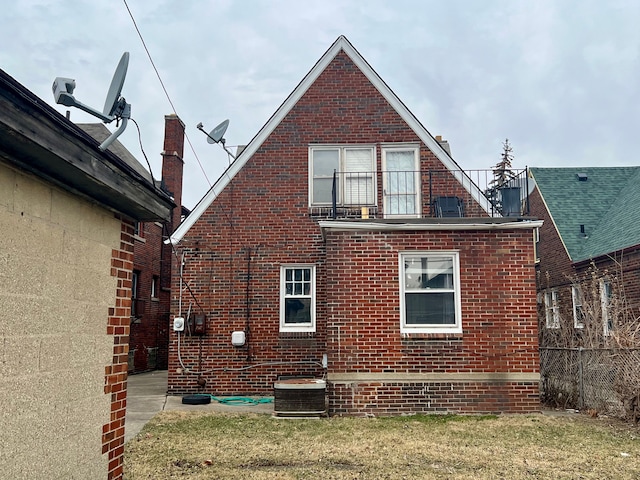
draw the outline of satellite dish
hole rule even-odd
[[[57,77],[54,81],[52,89],[56,103],[68,106],[76,107],[100,119],[105,123],[111,123],[114,119],[122,120],[120,127],[98,147],[102,151],[106,150],[113,141],[125,130],[128,120],[131,115],[131,107],[121,95],[121,93],[126,75],[129,59],[129,52],[124,52],[113,76],[109,90],[107,95],[103,112],[99,111],[76,100],[72,93],[76,87],[75,80],[61,77]]]
[[[127,71],[129,60],[129,52],[124,52],[113,76],[107,95],[103,111],[104,116],[109,117],[113,117],[118,106]]]
[[[229,120],[226,119],[213,129],[208,135],[207,142],[211,144],[215,143],[219,143],[223,138],[229,124]]]
[[[204,133],[207,137],[207,142],[210,144],[217,143],[221,144],[223,148],[229,155],[229,156],[235,160],[236,156],[230,151],[228,149],[225,144],[225,139],[223,138],[229,124],[229,120],[227,118],[217,126],[208,134],[204,129],[202,122],[197,125],[197,128]]]

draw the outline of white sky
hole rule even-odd
[[[228,157],[219,145],[210,145],[196,126],[201,121],[209,131],[227,117],[231,121],[225,137],[228,147],[248,143],[336,38],[344,34],[390,87],[433,135],[441,135],[450,142],[453,156],[464,169],[489,169],[498,162],[505,138],[509,138],[515,158],[512,166],[595,166],[638,165],[640,114],[640,3],[636,0],[319,0],[126,0],[179,116],[186,124],[189,142],[185,146],[185,179],[183,204],[191,209],[210,187],[198,163],[198,159],[212,184],[228,164]],[[0,67],[46,102],[54,106],[51,84],[57,75],[76,79],[76,99],[101,111],[114,70],[123,52],[130,51],[130,63],[122,94],[132,106],[132,118],[140,124],[142,143],[155,177],[159,178],[165,115],[173,112],[129,15],[124,0],[18,0],[3,4],[0,20]],[[119,140],[145,165],[132,121]],[[77,109],[71,109],[71,119],[76,122],[99,121]],[[55,106],[62,114],[69,108]]]

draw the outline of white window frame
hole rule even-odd
[[[316,266],[312,264],[288,264],[280,266],[280,332],[315,332],[316,328]],[[310,278],[311,286],[309,295],[286,295],[286,271],[295,269],[310,269]],[[286,314],[285,309],[287,298],[310,298],[310,322],[300,323],[286,323]]]
[[[333,179],[333,174],[330,176],[316,176],[314,170],[313,153],[316,151],[329,150],[338,152],[338,165],[337,172],[342,173],[337,179],[339,183],[336,201],[336,205],[343,207],[347,207],[352,206],[357,207],[368,206],[373,207],[377,206],[377,155],[375,146],[368,144],[361,145],[309,145],[308,162],[309,175],[308,190],[309,207],[328,206],[332,205],[331,200],[324,202],[315,201],[313,194],[314,179]],[[371,167],[366,173],[371,173],[371,190],[370,197],[363,202],[349,203],[345,201],[344,195],[347,190],[348,174],[348,168],[346,162],[346,152],[350,150],[369,150],[371,153]]]
[[[611,331],[613,328],[610,312],[611,302],[613,294],[612,289],[612,285],[610,281],[603,278],[600,282],[600,295],[602,319],[603,333],[604,336],[607,337],[611,335]]]
[[[547,329],[560,329],[560,317],[558,296],[558,292],[555,288],[550,290],[547,290],[544,294],[545,322]]]
[[[412,145],[383,145],[381,149],[381,156],[383,176],[383,210],[385,218],[418,218],[422,216],[421,191],[420,156],[419,154],[420,150],[419,145]],[[401,195],[399,192],[394,194],[389,192],[391,182],[389,177],[390,173],[387,164],[387,154],[390,152],[413,152],[414,164],[413,168],[414,176],[414,198],[415,212],[411,213],[391,213],[390,197],[394,195]]]
[[[400,286],[399,290],[400,304],[400,330],[402,334],[419,333],[448,333],[455,334],[462,333],[461,297],[460,284],[460,276],[459,251],[406,251],[399,253],[399,274]],[[450,325],[434,324],[421,324],[417,325],[407,324],[406,317],[406,294],[421,293],[425,294],[434,293],[453,293],[454,297],[454,324]],[[441,258],[443,257],[451,259],[453,268],[453,284],[452,288],[432,288],[418,290],[405,288],[405,259],[410,258]]]
[[[574,328],[581,329],[585,326],[584,322],[585,314],[583,304],[583,299],[582,290],[580,286],[574,285],[571,288],[572,296],[573,314],[574,324]]]
[[[154,299],[158,299],[159,297],[159,285],[160,279],[158,275],[152,275],[151,288],[151,298]]]

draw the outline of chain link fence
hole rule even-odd
[[[576,348],[540,348],[541,374],[541,394],[543,402],[556,407],[581,409],[592,409],[605,414],[622,418],[630,418],[637,422],[640,417],[640,349],[598,349]]]

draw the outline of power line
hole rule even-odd
[[[138,27],[134,17],[128,5],[126,0],[122,0],[127,10],[144,48],[166,96],[170,104],[174,114],[179,117],[179,116],[166,88],[157,68],[153,60],[142,35]],[[188,135],[185,128],[184,134],[187,141],[210,188],[211,184],[203,167]]]

